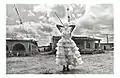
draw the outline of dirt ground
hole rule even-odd
[[[55,56],[53,55],[38,55],[30,57],[13,57],[7,58],[6,63],[6,73],[9,74],[113,74],[114,72],[114,67],[113,69],[114,61],[114,57],[113,52],[109,52],[102,54],[86,55],[82,55],[82,58],[84,62],[82,65],[76,67],[70,66],[70,71],[67,71],[63,72],[62,70],[62,66],[56,65],[55,62]]]

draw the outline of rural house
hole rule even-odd
[[[82,37],[72,36],[72,38],[75,42],[80,51],[82,50],[86,50],[89,49],[90,51],[90,49],[94,50],[100,48],[100,39],[93,38],[89,37]],[[62,37],[58,36],[53,36],[52,41],[52,50],[55,51],[56,51],[55,47],[56,49],[56,44],[60,39]],[[94,44],[96,43],[96,40],[98,44]]]
[[[39,52],[38,48],[37,41],[36,41],[32,39],[13,39],[7,38],[6,41],[6,51],[8,56],[12,54],[14,56],[20,56],[20,55],[24,56],[37,53],[38,52]]]

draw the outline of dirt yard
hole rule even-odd
[[[82,65],[76,67],[72,67],[71,65],[70,69],[71,69],[69,72],[65,71],[67,72],[62,72],[62,66],[57,66],[55,63],[55,56],[53,55],[38,55],[31,57],[13,57],[7,58],[6,63],[6,73],[9,74],[113,74],[114,72],[114,67],[113,69],[114,61],[114,57],[113,52],[108,52],[104,54],[85,55],[82,55],[82,58],[84,62]]]

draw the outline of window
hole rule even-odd
[[[86,48],[90,48],[90,42],[87,41],[86,44]]]

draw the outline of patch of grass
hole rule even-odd
[[[112,74],[114,73],[113,69],[113,65],[114,55],[111,51],[110,53],[99,54],[89,55],[82,55],[82,58],[84,62],[82,65],[76,67],[70,66],[70,71],[67,71],[63,72],[62,70],[62,66],[56,65],[55,62],[55,55],[39,55],[28,57],[15,57],[7,58],[6,63],[7,64],[6,67],[7,68],[6,73],[9,74]]]

